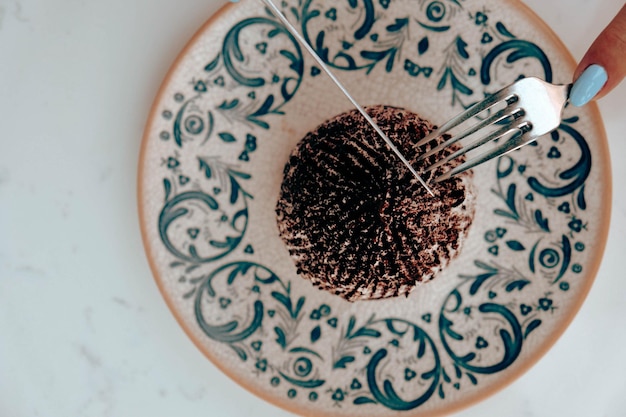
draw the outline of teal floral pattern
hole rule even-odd
[[[344,313],[329,305],[317,302],[291,285],[298,276],[279,276],[257,256],[264,243],[247,238],[254,211],[253,168],[257,149],[266,145],[259,138],[289,113],[289,105],[305,80],[320,76],[320,69],[312,65],[296,41],[267,10],[238,21],[224,34],[219,52],[200,63],[185,87],[168,99],[158,115],[166,127],[150,139],[167,143],[169,152],[161,156],[160,179],[162,189],[157,229],[169,257],[168,265],[184,292],[183,298],[203,335],[225,347],[277,397],[321,407],[370,407],[402,411],[413,410],[430,401],[445,401],[451,393],[471,388],[512,366],[540,327],[551,320],[569,290],[578,285],[584,267],[575,257],[588,249],[591,220],[587,215],[586,183],[592,168],[591,150],[577,127],[578,116],[569,116],[551,136],[534,144],[532,150],[504,156],[496,163],[491,190],[493,222],[480,231],[485,248],[437,306],[414,317],[387,317],[384,311],[368,316]],[[497,20],[480,2],[467,0],[346,0],[336,1],[296,0],[282,2],[282,9],[326,63],[338,73],[396,73],[428,83],[442,99],[458,112],[516,79],[532,75],[552,81],[553,67],[542,46],[517,36],[514,24]],[[230,159],[211,151],[218,145]],[[443,53],[432,46],[445,40]]]

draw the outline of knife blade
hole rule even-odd
[[[431,196],[435,196],[432,190],[391,140],[381,129],[357,101],[353,97],[336,77],[321,58],[283,14],[278,7],[274,4],[272,0],[261,0],[283,24],[285,27],[307,51],[313,58],[319,66],[352,104],[362,115],[369,124],[373,127],[376,132],[387,144],[394,153],[428,192]]]

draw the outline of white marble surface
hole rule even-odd
[[[157,290],[145,260],[139,234],[135,195],[138,152],[145,119],[156,90],[174,57],[198,27],[221,3],[213,0],[120,0],[98,1],[74,0],[0,0],[0,271],[0,416],[20,417],[33,416],[285,416],[289,414],[249,394],[217,370],[190,342],[173,318]],[[626,283],[621,262],[626,252],[626,197],[622,182],[626,175],[626,116],[626,83],[600,103],[609,139],[615,180],[611,231],[602,267],[589,297],[572,325],[549,353],[523,377],[493,397],[459,414],[463,416],[626,416],[626,357],[623,353],[626,342]],[[619,0],[527,0],[528,4],[552,26],[576,58],[581,58],[587,46],[623,3]]]

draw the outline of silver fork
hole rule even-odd
[[[492,148],[437,176],[434,181],[439,182],[450,178],[476,166],[526,145],[557,128],[561,121],[563,109],[568,100],[571,84],[555,85],[534,77],[530,77],[519,80],[472,106],[447,122],[417,143],[418,148],[447,133],[464,122],[486,111],[490,113],[487,117],[448,139],[419,157],[417,161],[422,161],[434,154],[464,139],[473,137],[468,144],[424,169],[422,173],[427,173],[464,155],[470,151],[500,139],[507,139]],[[480,135],[490,128],[491,132]],[[506,107],[495,110],[503,105]]]

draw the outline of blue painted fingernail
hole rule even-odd
[[[605,84],[608,78],[607,72],[601,65],[593,64],[586,68],[579,78],[575,82],[570,93],[570,103],[578,107],[585,105],[595,97]]]

